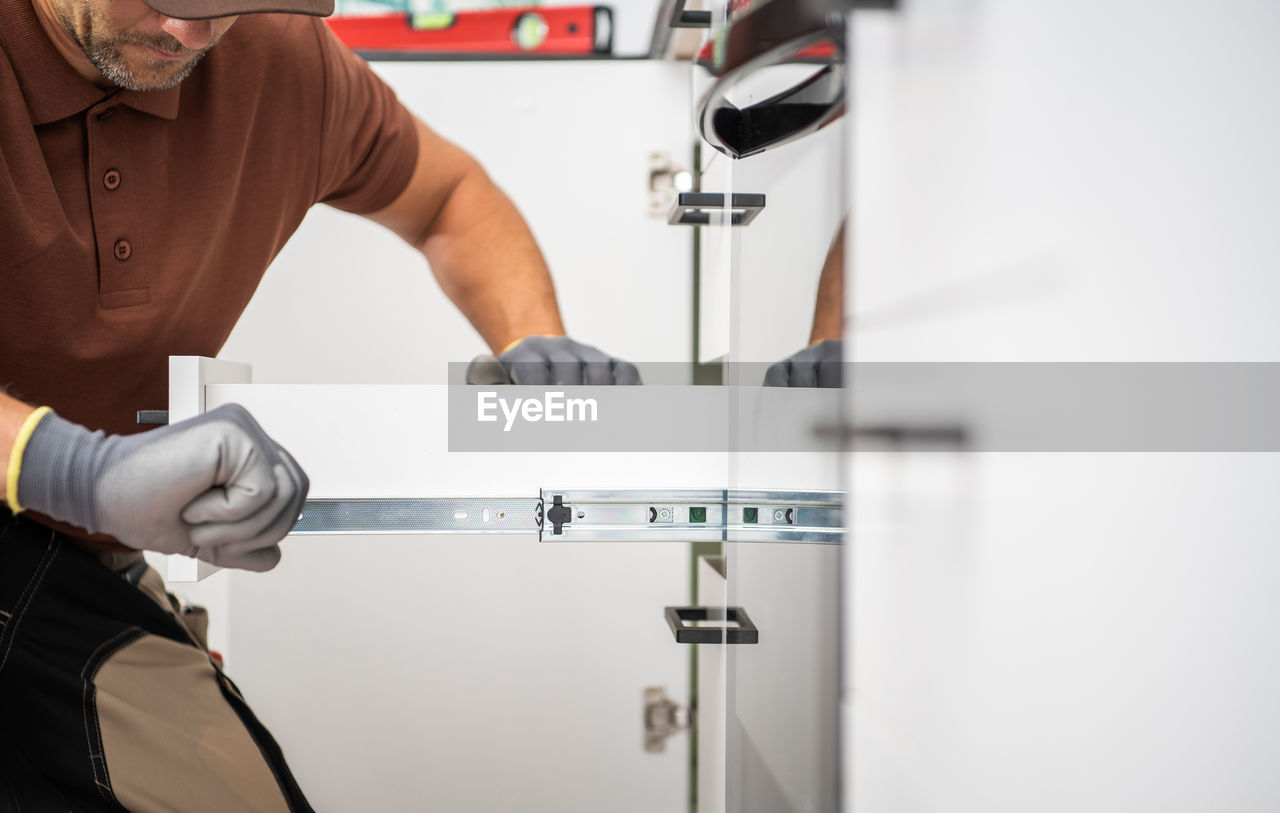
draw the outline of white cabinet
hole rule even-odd
[[[645,752],[644,689],[659,685],[681,707],[694,705],[691,649],[675,641],[662,610],[693,603],[691,546],[683,543],[539,543],[535,535],[480,535],[291,537],[280,566],[268,574],[223,573],[183,590],[214,609],[211,637],[227,656],[227,669],[285,750],[300,783],[318,809],[678,813],[714,766],[703,756],[694,775],[689,733],[672,736],[661,753]],[[312,477],[312,497],[537,497],[540,488],[840,490],[839,456],[833,452],[685,453],[660,447],[648,453],[461,453],[448,450],[445,367],[484,351],[478,339],[436,290],[419,258],[375,227],[340,213],[317,209],[278,260],[221,355],[253,366],[254,379],[208,379],[197,400],[205,408],[241,402],[299,461]],[[687,64],[605,63],[385,64],[377,68],[422,119],[475,152],[528,218],[547,256],[571,335],[640,363],[693,361],[692,231],[648,216],[648,157],[656,149],[682,159],[690,143]],[[728,538],[725,601],[758,609],[761,643],[749,650],[717,649],[724,670],[709,676],[699,707],[699,741],[724,743],[719,768],[720,809],[707,797],[697,809],[831,811],[835,796],[838,545],[748,543]],[[778,160],[766,154],[745,177],[776,196],[755,231],[723,234],[732,248],[721,324],[728,361],[773,361],[800,349],[806,341],[819,267],[839,217],[839,173],[822,158],[844,149],[838,127],[820,133],[814,155],[798,144]],[[763,418],[726,409],[722,420],[743,436]],[[823,397],[820,420],[836,419],[836,398]],[[802,434],[817,422],[811,409],[798,411]]]
[[[664,624],[663,607],[688,604],[690,555],[687,543],[542,543],[529,534],[292,536],[284,541],[282,564],[267,574],[222,571],[204,583],[222,582],[228,671],[281,743],[301,784],[318,809],[362,809],[375,797],[381,810],[530,810],[679,810],[688,792],[688,736],[673,736],[661,754],[644,748],[644,688],[659,685],[676,704],[689,705],[689,660]],[[597,455],[449,453],[446,386],[273,385],[231,384],[204,387],[204,406],[240,403],[297,458],[312,480],[312,498],[424,497],[535,498],[545,484],[576,483],[596,487],[705,487],[723,481],[723,460],[714,456],[669,454]]]
[[[689,702],[688,652],[672,642],[661,608],[690,602],[690,556],[685,545],[627,546],[609,549],[538,545],[532,537],[316,537],[287,539],[281,566],[266,575],[225,572],[179,591],[212,608],[211,637],[227,656],[227,669],[282,745],[303,788],[320,810],[582,811],[685,810],[689,781],[687,735],[674,736],[662,755],[644,752],[644,688],[656,684],[683,706]],[[487,348],[438,288],[421,257],[385,230],[356,217],[317,206],[271,269],[220,357],[252,365],[256,386],[213,396],[243,402],[308,467],[316,496],[533,495],[542,485],[590,485],[611,470],[626,486],[660,468],[663,483],[707,486],[724,480],[672,460],[615,466],[591,456],[571,467],[538,466],[550,480],[529,476],[532,465],[498,455],[477,455],[469,465],[444,463],[442,406],[421,394],[445,381],[448,362],[465,363]],[[683,158],[689,147],[687,67],[655,61],[378,63],[375,68],[422,120],[473,152],[529,220],[551,268],[567,328],[574,337],[636,362],[684,362],[691,356],[691,234],[648,214],[648,159],[655,149]],[[636,303],[650,303],[649,318],[628,318]]]
[[[373,793],[388,810],[443,805],[462,810],[681,810],[691,787],[689,735],[677,732],[658,753],[645,749],[645,688],[657,686],[679,706],[691,707],[690,648],[676,643],[663,609],[690,605],[691,546],[677,541],[559,541],[531,526],[526,533],[293,535],[283,542],[283,563],[267,574],[222,571],[197,587],[222,590],[222,639],[229,672],[283,746],[300,781],[317,806],[357,807]],[[724,452],[463,452],[449,449],[449,386],[207,383],[184,399],[207,410],[229,402],[245,406],[310,475],[312,499],[475,498],[493,502],[536,499],[546,488],[564,485],[611,495],[629,491],[813,490],[828,486],[839,456],[826,452],[771,452],[748,457]],[[721,707],[730,724],[729,799],[741,798],[745,766],[752,782],[768,781],[778,765],[805,795],[830,788],[830,777],[810,774],[834,755],[805,751],[817,730],[834,739],[833,705],[836,544],[729,542],[730,599],[758,613],[762,645],[723,656],[726,668],[701,708]],[[787,415],[832,412],[832,393],[783,392]],[[208,367],[208,359],[174,359],[177,380],[197,381],[182,369]],[[777,423],[763,410],[754,416],[755,431]],[[811,586],[815,564],[823,579]]]
[[[1279,607],[1274,494],[1280,483],[1280,457],[1273,453],[1133,452],[1084,440],[1070,453],[991,449],[865,449],[854,455],[844,721],[848,809],[860,811],[1178,811],[1275,809],[1280,793],[1271,765],[1280,751],[1280,713],[1270,688],[1280,677],[1280,646],[1268,630]],[[854,24],[857,139],[853,169],[852,349],[856,362],[1182,362],[1276,361],[1280,340],[1272,313],[1280,242],[1272,223],[1280,198],[1279,121],[1268,102],[1280,88],[1280,13],[1263,3],[1165,4],[1132,0],[1093,6],[1017,2],[904,4],[898,14],[857,16]]]

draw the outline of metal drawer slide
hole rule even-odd
[[[498,498],[308,499],[293,533],[305,535],[328,534],[537,534],[540,542],[699,541],[733,541],[839,543],[843,528],[843,493],[822,491],[678,490],[595,490],[543,489],[538,499]]]

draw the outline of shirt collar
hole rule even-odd
[[[42,125],[76,115],[116,93],[121,102],[141,112],[171,120],[177,118],[181,88],[177,86],[166,90],[142,92],[99,88],[79,75],[57,50],[40,24],[30,0],[0,0],[0,47],[12,66],[25,100],[33,124]]]
[[[119,97],[123,103],[141,112],[169,120],[176,119],[179,111],[180,91],[180,84],[165,90],[144,92],[128,90],[121,91]]]

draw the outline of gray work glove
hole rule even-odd
[[[841,387],[843,378],[843,342],[839,339],[828,339],[804,349],[783,360],[771,365],[766,372],[764,386],[793,387]]]
[[[291,456],[268,436],[244,408],[228,404],[194,418],[141,434],[104,436],[51,413],[44,417],[31,435],[22,458],[17,494],[20,505],[59,521],[71,523],[90,532],[108,534],[129,547],[192,556],[219,566],[265,571],[275,566],[281,555],[277,544],[295,524],[309,487],[308,478]]]
[[[599,385],[632,385],[641,383],[638,370],[633,364],[611,357],[594,347],[580,343],[566,337],[529,336],[496,357],[511,383],[522,385],[571,385],[576,384]]]

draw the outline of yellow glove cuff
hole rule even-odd
[[[504,347],[497,355],[501,355],[509,351],[514,348],[530,336],[525,336],[513,341]],[[545,338],[557,338],[562,336],[565,334],[530,334],[533,335],[538,335]]]
[[[22,462],[26,447],[35,429],[44,417],[53,411],[50,407],[44,406],[33,411],[24,421],[15,438],[8,463],[7,478],[6,500],[12,513],[19,514],[23,509],[18,500],[18,484]]]
[[[501,355],[509,351],[515,347],[523,341],[526,337],[522,337],[511,342],[499,351],[498,355]]]

